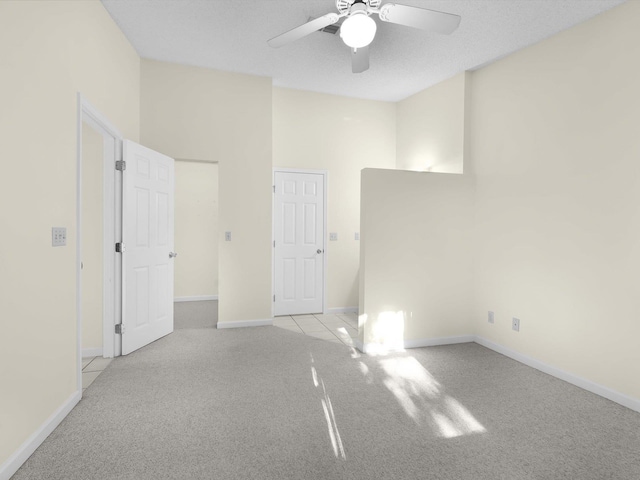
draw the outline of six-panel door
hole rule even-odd
[[[127,169],[123,172],[123,241],[125,248],[123,255],[123,318],[122,353],[125,355],[166,335],[173,332],[173,294],[174,260],[169,255],[174,248],[174,160],[157,152],[127,140],[124,144],[124,157]]]
[[[324,259],[324,176],[319,174],[275,172],[274,228],[275,252],[274,273],[275,315],[284,315],[318,313],[323,312]]]

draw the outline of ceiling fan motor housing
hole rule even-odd
[[[352,6],[359,3],[374,9],[379,7],[382,0],[336,0],[336,7],[340,13],[344,13],[350,10]]]

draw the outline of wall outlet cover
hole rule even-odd
[[[493,311],[489,311],[488,314],[488,322],[492,324],[494,323],[494,313]]]
[[[330,241],[337,241],[338,238],[337,233],[333,232],[331,232],[330,235]]]
[[[512,320],[512,329],[517,332],[519,332],[520,328],[520,319],[513,317]]]
[[[225,232],[225,241],[231,241],[231,232]]]
[[[354,237],[355,240],[358,241],[360,240],[360,236],[359,232],[355,232]]]

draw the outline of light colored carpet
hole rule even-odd
[[[174,329],[207,328],[215,328],[218,320],[218,300],[208,301],[178,302],[174,303]]]
[[[632,480],[640,479],[640,414],[572,386],[474,344],[417,349],[401,354],[376,357],[360,356],[344,345],[322,341],[273,327],[226,330],[182,329],[126,357],[116,358],[86,391],[80,403],[16,474],[13,480],[136,479],[360,479],[517,480],[521,479]]]

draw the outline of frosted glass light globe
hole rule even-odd
[[[340,29],[340,35],[345,44],[354,49],[365,47],[370,44],[375,36],[377,28],[376,22],[370,17],[364,13],[354,13],[344,21]]]

